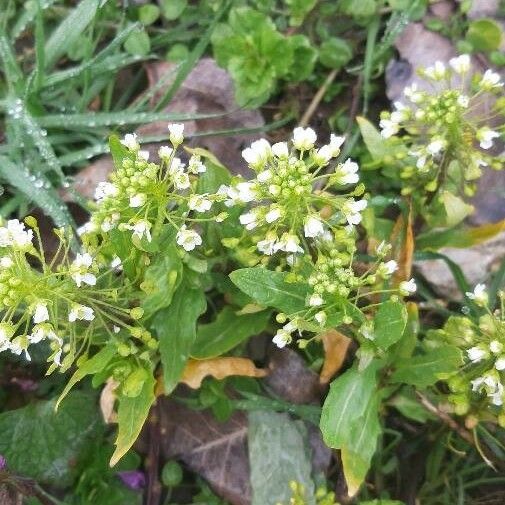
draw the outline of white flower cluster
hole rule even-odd
[[[130,154],[122,160],[121,166],[117,167],[108,182],[102,182],[96,187],[95,198],[97,206],[89,222],[80,229],[80,234],[97,232],[106,233],[115,228],[131,231],[134,240],[151,242],[153,238],[153,228],[160,208],[165,209],[168,215],[168,208],[173,208],[174,204],[186,205],[190,212],[202,214],[210,211],[215,200],[221,200],[221,196],[193,193],[192,179],[207,170],[199,155],[192,155],[187,165],[176,155],[177,149],[184,140],[184,124],[170,124],[168,128],[171,145],[159,147],[158,154],[161,164],[149,162],[149,152],[141,150],[136,134],[128,134],[120,141]],[[188,252],[202,244],[202,239],[196,230],[190,228],[182,222],[178,229],[176,240],[178,244]],[[91,273],[85,271],[76,275],[76,282],[86,282],[92,280]],[[83,264],[75,266],[81,271],[87,266]],[[171,220],[172,224],[176,224],[176,220]],[[80,278],[79,274],[88,276]],[[182,220],[178,214],[177,219]]]
[[[26,229],[25,224],[16,219],[7,221],[6,226],[0,226],[0,248],[9,247],[14,248],[17,250],[26,250],[32,247],[33,233],[32,229]]]
[[[430,82],[434,91],[430,92],[420,90],[415,84],[404,90],[406,104],[401,102],[394,103],[394,111],[382,113],[380,123],[381,133],[384,138],[400,136],[409,147],[409,155],[414,159],[413,166],[409,163],[405,164],[402,174],[403,179],[421,176],[426,189],[430,191],[437,189],[437,174],[442,160],[448,161],[457,160],[466,180],[470,181],[480,176],[481,168],[493,164],[491,157],[474,148],[478,144],[483,151],[490,149],[500,133],[491,129],[487,124],[491,118],[476,111],[484,93],[498,93],[504,86],[498,74],[488,69],[477,81],[476,90],[470,94],[466,94],[463,90],[471,71],[470,55],[462,55],[450,60],[448,66],[438,60],[434,65],[419,71],[422,77]]]
[[[336,164],[328,174],[326,169],[332,160],[338,157],[344,138],[331,135],[329,143],[319,148],[314,147],[318,136],[311,128],[296,127],[293,132],[290,148],[289,142],[281,142],[271,145],[265,138],[254,142],[241,153],[256,175],[254,179],[247,182],[241,181],[231,186],[222,186],[219,191],[227,206],[248,204],[248,209],[238,218],[247,231],[256,230],[262,237],[257,242],[257,250],[268,256],[280,251],[291,254],[302,254],[307,239],[330,238],[335,231],[347,225],[349,231],[361,221],[361,213],[367,206],[366,200],[355,200],[352,193],[344,196],[333,196],[328,193],[329,189],[340,188],[359,182],[358,165],[351,160]],[[331,209],[330,217],[323,218],[320,211],[326,206]]]

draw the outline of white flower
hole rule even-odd
[[[242,151],[242,156],[249,165],[254,168],[258,168],[262,166],[268,159],[271,155],[272,149],[268,141],[264,139],[259,140],[255,141],[247,148]]]
[[[314,319],[322,326],[324,326],[326,322],[327,318],[327,315],[325,311],[319,311],[314,315]]]
[[[113,331],[116,335],[117,334],[121,331],[121,328],[119,326],[115,325],[113,327]]]
[[[87,306],[78,304],[73,304],[70,311],[68,317],[69,322],[74,322],[77,320],[81,320],[92,321],[95,317],[94,312],[92,308]]]
[[[31,361],[31,357],[28,351],[29,341],[27,336],[18,336],[11,342],[10,346],[10,350],[13,354],[20,355],[24,351],[27,361]]]
[[[199,156],[195,155],[194,155],[189,159],[188,168],[188,172],[197,175],[195,174],[205,173],[206,171],[206,167],[202,161],[201,160]]]
[[[145,150],[142,150],[138,151],[138,158],[144,161],[148,161],[150,155],[149,151]]]
[[[33,316],[33,322],[36,324],[49,320],[49,315],[47,307],[47,304],[44,302],[40,302],[36,304]]]
[[[422,92],[418,91],[417,83],[416,85],[415,83],[410,86],[405,88],[404,91],[404,95],[413,103],[418,103],[423,100],[423,96]]]
[[[501,352],[503,349],[503,344],[497,340],[494,340],[490,342],[489,349],[493,354],[497,354]]]
[[[255,228],[257,225],[257,217],[256,212],[253,211],[246,213],[239,216],[239,220],[241,224],[245,226],[247,230],[251,230]]]
[[[36,344],[48,338],[51,340],[60,340],[54,332],[53,327],[49,324],[38,324],[33,327],[31,334],[27,335],[27,338],[30,344]]]
[[[33,232],[31,229],[26,230],[25,224],[16,219],[7,221],[7,227],[0,227],[0,247],[5,247],[13,245],[23,249],[32,244]]]
[[[347,159],[343,164],[339,164],[332,179],[335,179],[337,183],[344,184],[356,184],[359,180],[359,176],[358,172],[359,168],[358,164],[350,159]]]
[[[137,140],[137,135],[134,133],[130,133],[125,135],[123,139],[122,138],[121,143],[131,151],[137,151],[140,149],[140,145]]]
[[[463,54],[457,57],[456,57],[449,60],[449,64],[456,73],[461,74],[467,73],[470,69],[470,56],[467,54]]]
[[[337,157],[340,153],[340,148],[345,141],[345,136],[337,136],[332,133],[331,135],[330,133],[330,141],[328,145],[331,150],[332,154],[332,157]]]
[[[381,257],[383,257],[387,255],[392,248],[392,246],[383,240],[377,247],[376,250],[376,254]]]
[[[110,267],[115,270],[120,270],[122,267],[122,261],[118,256],[114,256],[110,264]]]
[[[164,161],[168,161],[172,155],[174,151],[171,147],[167,146],[161,146],[158,151],[158,155],[160,159]]]
[[[487,149],[491,148],[493,144],[493,140],[500,137],[500,134],[498,132],[494,131],[487,127],[484,127],[477,130],[476,136],[477,140],[481,143],[479,144],[482,149]]]
[[[457,99],[457,102],[461,107],[466,108],[469,106],[470,100],[468,96],[464,95],[459,95]]]
[[[281,210],[280,208],[276,206],[272,206],[265,216],[265,220],[267,223],[271,223],[276,221],[281,218],[282,214]]]
[[[416,284],[414,279],[410,279],[409,281],[404,281],[400,282],[399,287],[400,294],[404,295],[402,296],[407,296],[416,292],[417,288]]]
[[[380,274],[386,277],[393,274],[398,268],[398,264],[395,260],[391,260],[387,262],[382,264],[381,264],[378,270]]]
[[[279,142],[274,144],[273,144],[271,149],[274,155],[279,158],[287,158],[289,155],[288,144],[285,142]]]
[[[505,370],[505,356],[501,356],[495,361],[495,365],[494,366],[496,370],[501,371]]]
[[[14,263],[12,259],[11,258],[7,256],[2,256],[4,257],[0,257],[0,267],[6,269],[12,267]]]
[[[77,234],[80,236],[86,233],[90,233],[95,231],[97,230],[97,226],[94,222],[90,221],[89,221],[80,226],[77,230]]]
[[[238,192],[238,200],[243,203],[247,203],[253,201],[256,197],[256,193],[254,183],[248,182],[241,182],[236,185],[236,189]]]
[[[310,296],[308,304],[310,305],[308,306],[314,307],[322,305],[324,301],[323,300],[322,296],[319,294],[315,293]]]
[[[176,157],[174,157],[171,162],[169,167],[168,168],[168,173],[172,175],[173,176],[180,173],[184,171],[185,166],[182,162],[180,158]]]
[[[467,355],[470,360],[472,363],[476,363],[487,357],[487,351],[478,347],[473,347],[467,350]]]
[[[151,225],[148,221],[140,220],[130,225],[126,225],[126,228],[133,231],[132,236],[136,237],[141,240],[145,236],[147,241],[151,243],[152,237],[150,231]]]
[[[199,234],[195,231],[191,229],[187,229],[185,224],[183,225],[178,232],[176,238],[177,244],[183,247],[187,252],[194,250],[196,246],[202,245],[202,239]]]
[[[485,90],[490,90],[497,87],[501,87],[505,84],[500,80],[500,75],[494,72],[489,68],[484,74],[479,84]]]
[[[325,165],[329,162],[332,157],[332,152],[333,152],[330,146],[329,145],[325,145],[320,148],[314,153],[314,159],[317,164],[320,165],[324,166]]]
[[[309,216],[305,219],[304,228],[304,233],[305,237],[309,238],[313,238],[324,235],[325,230],[323,224],[317,217],[313,216]]]
[[[281,250],[290,253],[303,253],[303,249],[299,245],[299,240],[297,236],[286,232],[282,236],[275,246],[275,251]]]
[[[9,349],[10,343],[10,338],[14,335],[15,329],[12,323],[0,323],[0,352],[4,351]]]
[[[349,225],[357,225],[361,222],[362,218],[361,213],[367,206],[367,200],[360,200],[356,201],[352,198],[346,201],[345,201],[342,207],[342,211]]]
[[[130,198],[129,202],[129,206],[133,208],[137,208],[143,206],[146,202],[147,198],[145,194],[139,193],[138,194],[132,195]]]
[[[398,123],[390,119],[381,119],[379,123],[379,127],[381,128],[381,136],[384,138],[389,138],[397,133],[398,133],[399,129],[400,128]]]
[[[177,145],[182,143],[184,139],[184,124],[177,123],[173,123],[168,125],[169,134],[169,138],[172,143],[172,144]]]
[[[79,288],[83,283],[93,286],[96,284],[96,276],[86,270],[92,265],[93,259],[89,253],[78,253],[75,259],[72,263],[70,267],[70,274],[73,279]]]
[[[177,172],[173,174],[173,180],[175,188],[181,190],[188,189],[190,186],[190,181],[189,177],[187,173],[181,171],[177,171]]]
[[[446,68],[444,64],[440,61],[436,61],[434,65],[425,69],[424,72],[427,77],[433,80],[438,81],[443,79],[446,75]]]
[[[101,181],[103,182],[99,182],[95,190],[94,197],[97,202],[101,202],[105,199],[109,197],[114,197],[118,195],[118,189],[113,183],[107,182]]]
[[[391,114],[390,119],[395,123],[400,123],[408,119],[411,113],[411,109],[399,101],[393,103],[395,110]]]
[[[426,148],[427,152],[434,156],[441,152],[444,148],[445,147],[445,143],[444,141],[440,139],[436,139],[428,144]]]
[[[297,127],[293,131],[293,144],[296,149],[301,150],[308,150],[312,148],[317,140],[317,136],[314,130],[310,128]]]
[[[483,284],[477,284],[475,287],[473,292],[466,292],[466,296],[470,299],[475,301],[478,305],[486,305],[488,301],[488,295],[486,291],[486,286]]]
[[[262,183],[264,183],[271,179],[272,178],[272,174],[271,170],[265,170],[257,174],[257,180]]]
[[[276,346],[280,348],[284,348],[286,345],[290,343],[292,339],[291,334],[283,329],[279,329],[273,338],[272,341]]]
[[[267,233],[265,239],[258,242],[257,245],[257,249],[264,254],[269,256],[275,253],[276,251],[277,236],[273,233]]]
[[[206,212],[210,210],[212,206],[212,201],[208,199],[208,194],[194,194],[190,195],[188,205],[190,209],[199,212]]]

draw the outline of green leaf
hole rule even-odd
[[[314,486],[311,476],[311,465],[310,454],[307,444],[307,432],[303,423],[299,421],[294,421],[286,414],[281,414],[268,411],[255,411],[249,413],[248,447],[251,469],[252,505],[276,505],[280,503],[289,503],[291,496],[290,482],[295,481],[303,485],[305,489],[306,505],[315,505]]]
[[[415,356],[411,358],[400,362],[395,371],[391,377],[391,382],[409,384],[421,388],[427,387],[435,383],[440,379],[457,370],[462,363],[461,351],[457,348],[452,346],[440,346],[423,355]]]
[[[293,63],[287,76],[288,79],[295,82],[299,82],[308,78],[312,75],[317,58],[317,51],[312,46],[309,39],[304,35],[299,34],[288,37],[288,42],[292,48],[293,54]]]
[[[145,317],[149,317],[157,311],[170,305],[174,294],[181,281],[183,268],[182,263],[180,258],[174,241],[169,242],[165,240],[163,242],[163,252],[157,255],[152,263],[146,270],[143,282],[140,287],[146,293],[146,297],[141,301],[141,306],[145,311]]]
[[[346,40],[336,37],[332,37],[321,44],[319,51],[319,60],[323,66],[334,69],[339,69],[345,66],[351,59],[353,55],[351,46],[349,44]]]
[[[503,32],[501,27],[494,19],[478,19],[470,23],[466,36],[466,40],[471,43],[474,50],[479,51],[488,52],[499,49],[503,38]]]
[[[473,206],[465,203],[462,199],[448,191],[444,191],[441,196],[442,201],[446,212],[446,227],[452,227],[463,221],[468,215],[472,214],[474,210]]]
[[[101,428],[101,424],[94,396],[76,392],[70,395],[60,410],[55,413],[55,400],[34,402],[23,408],[0,414],[0,453],[7,459],[9,468],[13,472],[39,481],[64,487],[72,483],[72,470],[75,466],[75,461]]]
[[[261,305],[268,307],[272,307],[288,314],[300,311],[305,308],[305,302],[308,292],[308,285],[300,283],[290,283],[286,282],[287,273],[283,272],[274,272],[262,267],[238,269],[230,274],[230,278],[235,285]]]
[[[367,475],[377,444],[377,439],[382,430],[379,418],[379,407],[380,397],[377,393],[370,401],[367,406],[364,415],[353,426],[351,430],[350,436],[345,445],[341,450],[341,454],[344,473],[348,489],[348,494],[352,496],[356,494]]]
[[[407,310],[402,302],[387,301],[381,305],[374,319],[374,326],[375,342],[378,347],[385,350],[401,339],[407,323]]]
[[[390,154],[391,148],[388,144],[386,139],[382,137],[379,131],[366,119],[362,117],[357,117],[357,120],[363,140],[374,161],[380,161]]]
[[[52,34],[45,46],[45,60],[46,68],[51,68],[56,62],[61,55],[65,54],[68,48],[73,45],[84,31],[95,16],[99,6],[99,0],[82,0],[68,15],[60,24]]]
[[[88,375],[91,375],[102,371],[109,363],[116,354],[116,346],[111,344],[103,348],[96,354],[79,365],[77,370],[70,379],[55,404],[55,409],[58,409],[62,401],[68,394],[75,384]]]
[[[174,295],[171,305],[157,313],[154,318],[152,325],[158,335],[159,345],[159,350],[163,367],[164,393],[168,395],[175,388],[179,381],[193,345],[196,338],[196,327],[197,319],[206,310],[206,299],[201,287],[189,285],[188,279],[184,278]]]
[[[268,323],[271,313],[269,310],[251,314],[237,315],[235,309],[226,305],[213,322],[203,325],[199,325],[197,329],[197,335],[191,353],[192,358],[203,359],[216,357],[225,353],[253,335],[256,335],[263,331]]]
[[[124,48],[129,54],[137,56],[145,56],[149,54],[151,48],[151,44],[150,39],[148,34],[144,28],[139,28],[130,34],[124,44]]]
[[[158,19],[160,15],[160,8],[156,5],[146,4],[139,7],[138,17],[140,22],[145,25],[150,25],[154,23]]]
[[[181,16],[187,5],[187,0],[161,0],[160,4],[163,16],[169,20],[174,20]]]
[[[396,395],[388,401],[388,404],[392,406],[400,412],[404,416],[419,423],[425,423],[429,420],[435,417],[430,413],[416,400],[414,390],[411,388],[405,387]]]
[[[324,441],[330,448],[340,448],[345,447],[355,425],[365,413],[370,400],[376,389],[376,364],[372,363],[361,372],[355,366],[331,383],[330,389],[323,406],[320,425]]]
[[[128,451],[137,439],[144,424],[147,418],[151,407],[155,399],[154,389],[156,382],[151,371],[146,369],[145,379],[143,383],[142,388],[138,395],[134,396],[128,396],[120,395],[118,399],[118,434],[115,443],[116,448],[110,460],[110,466],[114,466]]]
[[[52,218],[58,227],[74,227],[74,221],[67,208],[62,202],[56,191],[52,188],[50,183],[43,174],[39,174],[35,177],[24,167],[19,167],[15,165],[6,157],[0,155],[0,175],[5,181],[28,197],[28,199],[39,207],[48,216]],[[45,188],[41,191],[40,184]]]

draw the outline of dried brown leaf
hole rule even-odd
[[[120,383],[111,378],[109,378],[106,383],[106,384],[101,393],[99,402],[100,408],[101,413],[105,423],[108,424],[117,423],[117,413],[114,409],[114,405],[117,398],[117,396],[115,392]]]
[[[393,285],[397,286],[400,282],[409,280],[411,278],[414,250],[415,243],[412,222],[412,208],[410,209],[406,220],[402,213],[398,218],[393,228],[391,236],[391,242],[393,246],[393,256],[399,266],[393,277]]]
[[[320,335],[320,337],[323,343],[325,354],[323,365],[319,378],[321,384],[327,384],[332,378],[341,368],[345,359],[350,344],[352,340],[350,338],[334,329],[332,329]]]
[[[256,367],[250,359],[235,357],[220,357],[203,360],[196,360],[190,359],[187,363],[182,376],[181,381],[193,389],[199,388],[204,378],[208,376],[212,376],[217,379],[220,380],[230,376],[243,376],[259,378],[266,376],[267,371]]]

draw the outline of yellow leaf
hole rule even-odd
[[[114,405],[117,398],[115,391],[119,385],[119,383],[113,379],[109,378],[106,383],[100,395],[100,399],[99,404],[103,419],[106,424],[117,423],[117,414],[114,409]]]
[[[319,336],[323,343],[325,354],[323,365],[320,374],[320,384],[327,384],[332,378],[341,368],[346,356],[348,348],[351,342],[350,338],[333,329],[331,329]]]
[[[221,380],[227,377],[237,375],[257,378],[266,376],[267,372],[263,369],[257,368],[251,360],[246,358],[230,357],[222,357],[203,360],[196,360],[190,359],[187,363],[180,381],[195,389],[199,388],[204,378],[209,375]]]

